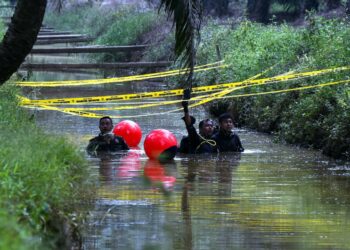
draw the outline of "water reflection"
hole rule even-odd
[[[139,175],[142,168],[140,159],[141,155],[142,154],[140,150],[134,149],[128,152],[126,156],[124,156],[120,159],[120,163],[117,176],[120,178],[129,179],[129,180]]]
[[[154,160],[148,159],[144,167],[144,175],[149,182],[152,187],[158,189],[156,188],[160,188],[165,193],[172,191],[174,187],[177,178],[170,174],[165,172],[171,172],[171,169],[176,169],[176,164],[174,160],[166,162],[167,170],[166,170],[164,165],[158,161]]]

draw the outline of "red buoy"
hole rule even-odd
[[[151,131],[146,137],[144,143],[144,149],[147,156],[151,159],[166,160],[170,160],[174,158],[177,151],[177,142],[176,138],[170,131],[163,129],[158,129]]]
[[[129,147],[135,147],[140,143],[142,136],[142,132],[140,126],[136,123],[130,120],[124,120],[115,125],[113,132],[116,135],[123,137],[123,138]]]

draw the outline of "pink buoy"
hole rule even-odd
[[[136,123],[130,120],[124,120],[115,125],[113,132],[116,135],[123,137],[123,138],[129,147],[135,147],[140,143],[142,136],[142,131],[139,125]]]
[[[170,131],[163,129],[158,129],[151,131],[146,137],[144,143],[144,149],[147,156],[151,159],[166,160],[170,160],[174,158],[177,151],[177,142],[176,138]]]

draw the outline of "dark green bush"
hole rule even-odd
[[[202,43],[198,55],[201,64],[216,60],[216,51],[215,46],[219,46],[225,60],[230,66],[222,70],[206,72],[196,76],[199,82],[204,85],[216,83],[241,81],[249,78],[273,66],[273,68],[264,73],[263,77],[273,76],[287,72],[303,72],[312,70],[350,65],[350,29],[347,20],[327,20],[317,17],[309,17],[310,26],[302,28],[295,28],[285,25],[274,25],[264,26],[248,22],[244,22],[234,29],[226,27],[217,28],[217,25],[210,24],[203,30]],[[265,132],[278,132],[281,140],[313,148],[322,149],[325,154],[337,157],[349,157],[350,146],[349,121],[349,88],[347,83],[330,87],[318,88],[295,92],[230,99],[224,101],[236,118],[239,124]],[[349,71],[340,71],[316,77],[298,80],[251,87],[232,92],[232,94],[262,92],[296,87],[349,79]],[[215,113],[215,109],[222,100],[217,100],[211,106],[211,111]]]
[[[67,236],[50,226],[52,220],[56,221],[55,228],[61,223],[69,222],[76,211],[77,202],[82,200],[87,192],[82,190],[87,188],[86,179],[87,175],[86,164],[83,156],[74,145],[68,144],[64,138],[59,138],[43,133],[23,110],[18,106],[17,93],[13,86],[4,85],[0,90],[0,132],[2,140],[0,148],[0,222],[8,220],[9,228],[0,227],[1,242],[13,242],[20,246],[18,249],[32,249],[36,247],[50,248],[56,247],[61,238]],[[3,249],[17,249],[13,247],[4,245]],[[24,242],[33,242],[28,245]],[[18,231],[18,234],[12,233]],[[52,230],[56,230],[54,234]]]

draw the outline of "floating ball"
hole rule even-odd
[[[158,129],[151,131],[146,137],[144,143],[144,149],[147,156],[151,159],[166,160],[170,160],[174,158],[177,151],[177,142],[176,138],[170,131],[163,129]]]
[[[135,147],[140,143],[142,136],[142,132],[140,126],[136,123],[130,120],[124,120],[115,125],[113,132],[116,135],[123,137],[123,138],[129,147]]]

